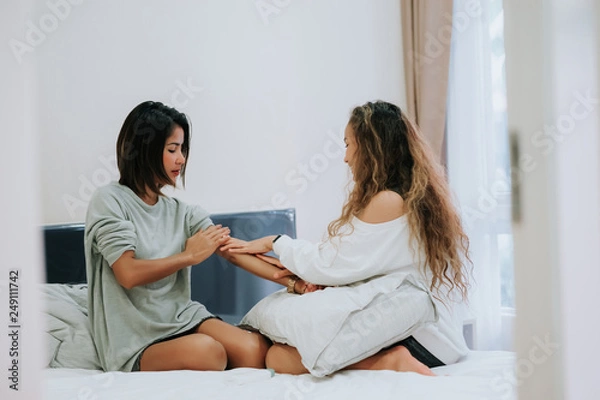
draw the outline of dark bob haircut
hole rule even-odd
[[[135,107],[126,118],[121,129],[116,145],[117,161],[120,177],[119,183],[128,187],[138,195],[150,194],[146,191],[162,195],[160,188],[166,185],[176,186],[164,169],[163,160],[163,154],[166,141],[177,126],[181,127],[184,133],[184,140],[181,150],[183,155],[188,158],[190,146],[190,124],[186,115],[159,102],[147,101]],[[183,183],[185,184],[185,170],[186,164],[183,164],[180,174]]]

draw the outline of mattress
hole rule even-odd
[[[500,399],[505,400],[516,399],[515,358],[514,353],[501,351],[473,351],[462,361],[456,364],[433,369],[437,376],[429,377],[411,373],[384,371],[342,371],[324,378],[317,378],[308,374],[297,376],[273,373],[269,370],[243,368],[220,372],[178,371],[162,372],[136,372],[132,373],[114,372],[104,373],[99,371],[78,369],[46,369],[43,375],[46,400],[82,399],[179,399],[341,399],[426,399],[487,400]]]

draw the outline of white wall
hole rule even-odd
[[[516,379],[506,385],[508,389],[519,393],[521,399],[560,399],[562,391],[561,373],[560,369],[561,353],[554,350],[550,356],[545,353],[539,354],[538,341],[544,341],[547,336],[552,344],[561,341],[560,332],[559,299],[556,295],[558,274],[556,219],[551,216],[556,212],[553,208],[553,192],[550,159],[530,140],[534,134],[542,129],[548,119],[551,91],[548,79],[552,65],[544,62],[547,58],[548,44],[552,39],[545,36],[549,34],[547,24],[549,12],[543,5],[545,0],[518,1],[504,1],[507,92],[507,111],[509,128],[518,135],[520,146],[520,166],[513,175],[520,184],[520,197],[513,193],[521,207],[522,219],[513,223],[516,307],[515,347],[517,352]],[[544,362],[533,364],[529,352],[537,360],[544,358]]]
[[[600,6],[596,0],[578,0],[567,3],[553,0],[553,23],[555,34],[552,58],[554,67],[552,86],[554,92],[553,115],[565,129],[564,139],[557,143],[555,154],[557,215],[560,273],[561,324],[563,361],[562,368],[566,399],[597,399],[599,394],[593,392],[597,386],[597,364],[600,354],[597,330],[600,326],[600,312],[589,312],[590,308],[600,304],[600,185],[600,142],[599,79],[600,59],[597,52],[600,47],[600,19],[596,10]]]
[[[514,226],[517,313],[516,342],[517,353],[516,379],[510,383],[522,399],[597,399],[597,361],[600,357],[600,345],[597,339],[600,314],[593,309],[600,301],[600,190],[599,89],[600,7],[596,0],[580,0],[565,2],[558,0],[531,0],[522,2],[505,1],[509,123],[519,134],[521,141],[521,194],[522,218]]]
[[[83,221],[87,200],[93,188],[117,177],[114,156],[115,139],[126,114],[139,102],[150,99],[172,104],[192,117],[193,136],[186,191],[176,195],[187,201],[200,204],[211,212],[223,212],[292,207],[297,209],[299,236],[318,241],[328,222],[339,215],[349,176],[343,160],[342,132],[352,107],[374,99],[384,99],[405,106],[399,4],[398,0],[256,1],[183,0],[89,1],[52,10],[45,0],[37,0],[38,7],[32,19],[37,27],[53,28],[49,15],[56,14],[57,25],[31,52],[21,55],[25,64],[37,61],[39,76],[39,116],[42,177],[43,223]],[[70,4],[63,0],[48,0],[52,3]]]
[[[35,132],[33,121],[29,118],[34,112],[32,99],[35,95],[32,66],[19,66],[7,45],[23,28],[31,4],[29,0],[0,3],[0,62],[1,68],[0,88],[0,119],[3,129],[2,137],[3,141],[0,163],[3,179],[3,190],[0,199],[0,302],[0,325],[2,329],[0,336],[0,399],[36,399],[41,397],[40,380],[45,350],[42,344],[42,324],[39,296],[36,285],[42,281],[43,260],[40,255],[39,211],[37,199],[38,185]]]

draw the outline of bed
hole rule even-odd
[[[459,363],[433,369],[438,377],[427,377],[412,373],[400,373],[388,371],[343,371],[320,379],[308,374],[297,376],[275,374],[270,370],[245,368],[221,372],[176,371],[170,372],[101,372],[91,356],[94,351],[86,326],[85,289],[85,263],[83,251],[83,224],[64,224],[43,226],[46,261],[47,284],[42,287],[45,296],[47,327],[46,335],[48,367],[44,371],[44,390],[47,400],[78,399],[223,399],[246,398],[269,399],[339,399],[375,397],[379,399],[511,399],[516,398],[515,358],[513,353],[500,351],[491,352],[473,351]],[[211,257],[192,269],[192,298],[204,303],[212,312],[235,325],[256,303],[269,294],[280,289],[279,285],[259,279],[216,256]],[[233,236],[245,239],[283,233],[295,238],[296,230],[295,209],[287,209],[211,215],[213,221],[230,227]]]

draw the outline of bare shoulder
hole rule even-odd
[[[381,223],[390,221],[398,218],[405,213],[404,202],[403,198],[398,193],[391,191],[381,191],[374,196],[366,207],[358,217],[363,221],[369,223]]]

